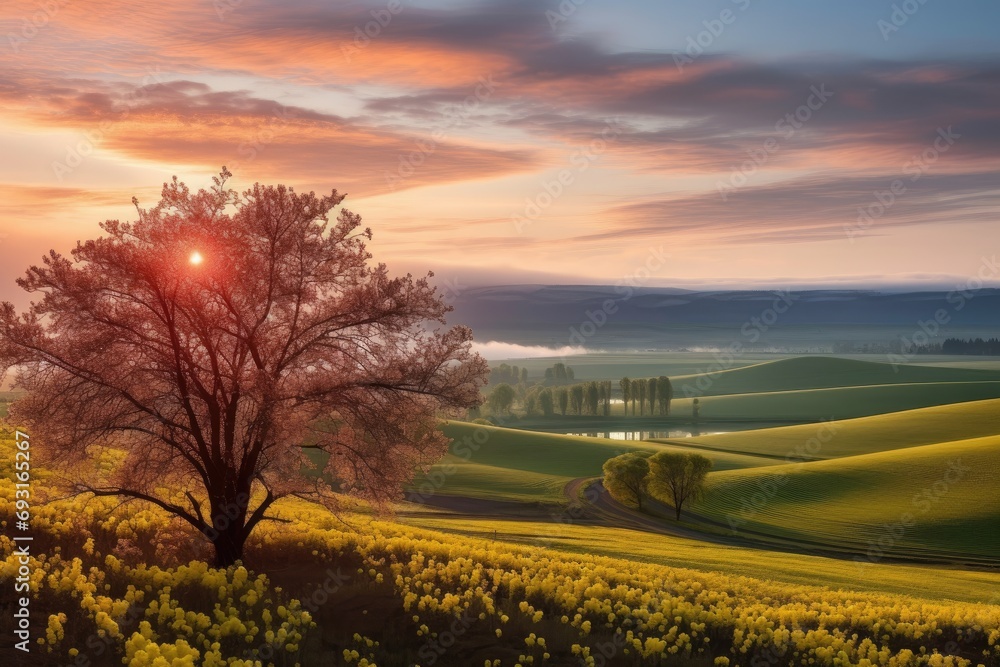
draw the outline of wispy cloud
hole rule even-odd
[[[953,225],[983,225],[996,220],[1000,148],[1000,59],[996,55],[904,58],[822,56],[758,59],[739,53],[707,52],[683,68],[676,67],[672,42],[650,50],[591,31],[568,29],[578,17],[554,32],[545,16],[558,0],[489,0],[430,5],[405,2],[386,19],[384,2],[234,1],[218,6],[201,0],[154,4],[131,0],[61,4],[32,39],[7,54],[9,64],[0,74],[0,116],[8,130],[42,138],[32,161],[57,164],[82,141],[93,156],[62,181],[53,166],[45,174],[6,166],[0,181],[8,200],[0,209],[8,225],[22,226],[40,192],[55,213],[96,210],[138,190],[153,192],[147,173],[174,173],[193,181],[227,164],[241,181],[281,181],[300,188],[345,190],[374,224],[384,219],[384,253],[409,262],[428,257],[449,265],[488,265],[588,278],[597,270],[609,279],[627,274],[646,244],[655,239],[682,248],[736,249],[743,244],[841,244],[845,225],[927,148],[939,127],[954,127],[963,137],[865,236],[869,244],[886,237],[907,248],[906,229],[934,230],[937,239],[954,243]],[[544,189],[613,118],[619,131],[598,160],[573,173],[574,185],[522,235],[511,228],[509,217]],[[781,144],[738,190],[723,200],[716,190],[774,138]],[[789,136],[788,128],[818,86],[834,94]],[[718,272],[718,267],[679,256],[675,278]],[[856,253],[838,263],[862,274],[882,268],[874,251],[861,267]],[[809,265],[828,275],[836,252],[816,250]],[[771,271],[806,271],[804,257],[786,256]],[[488,96],[466,104],[484,78],[497,83]],[[20,16],[0,18],[0,34],[15,29]],[[408,155],[420,165],[398,178]],[[962,272],[954,252],[947,271]],[[962,252],[974,252],[976,244],[965,238]],[[726,270],[767,270],[746,264]]]

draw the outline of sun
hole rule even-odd
[[[190,263],[194,265],[198,265],[203,262],[203,258],[200,252],[194,251],[191,255],[189,259]]]

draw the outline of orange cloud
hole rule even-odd
[[[35,98],[26,101],[22,93],[24,82],[19,80],[0,95],[8,104],[6,113],[34,126],[68,128],[83,132],[90,147],[144,161],[199,165],[214,169],[221,165],[267,179],[278,173],[289,182],[327,185],[333,180],[341,190],[348,188],[369,195],[436,183],[496,176],[530,169],[535,158],[531,153],[464,141],[447,130],[404,133],[298,107],[288,107],[241,92],[217,92],[200,83],[177,81],[137,88],[93,82],[68,82],[39,89]]]

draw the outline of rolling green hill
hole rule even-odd
[[[809,424],[694,437],[682,440],[654,440],[661,443],[668,442],[689,446],[695,444],[727,451],[801,459],[826,459],[1000,434],[1000,400],[993,399],[932,407],[841,421],[825,425]]]
[[[698,391],[698,396],[713,396],[748,393],[759,393],[841,387],[855,387],[871,385],[1000,381],[1000,373],[991,370],[884,363],[823,356],[781,359],[709,374],[684,375],[671,377],[677,397],[693,397],[685,392],[686,387]]]
[[[913,556],[961,561],[1000,560],[1000,435],[817,461],[711,473],[704,498],[693,507],[694,511],[738,531],[750,531],[807,544],[813,542],[847,548],[870,554],[872,559]]]
[[[951,382],[858,386],[755,393],[744,393],[721,396],[701,398],[701,420],[764,421],[817,421],[825,419],[847,419],[869,416],[946,404],[1000,398],[1000,382],[994,381],[977,382]],[[672,402],[674,415],[690,415],[692,399],[676,399]]]
[[[442,428],[455,441],[452,453],[414,484],[414,488],[447,496],[545,503],[564,502],[563,487],[574,478],[599,476],[604,460],[627,451],[696,451],[714,460],[708,491],[695,510],[705,530],[730,533],[732,527],[754,538],[865,553],[874,544],[873,558],[913,558],[977,562],[1000,559],[1000,494],[1000,399],[947,405],[818,425],[811,424],[666,441],[639,442],[547,434],[451,421]]]
[[[451,453],[432,468],[430,475],[418,477],[412,488],[423,489],[429,480],[437,494],[483,498],[561,502],[564,484],[575,478],[599,476],[605,460],[628,451],[695,451],[712,459],[714,472],[779,465],[789,461],[837,458],[1000,434],[1000,399],[939,406],[822,424],[807,424],[671,440],[630,441],[552,434],[450,421],[441,428],[454,442]]]
[[[683,445],[617,440],[541,433],[454,421],[449,421],[442,426],[443,432],[454,440],[450,454],[432,468],[428,474],[417,477],[410,487],[419,493],[429,488],[443,495],[482,498],[560,502],[564,500],[562,489],[573,478],[601,476],[604,461],[627,451],[687,450]],[[721,451],[704,451],[712,459],[716,470],[780,464],[778,459]]]

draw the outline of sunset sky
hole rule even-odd
[[[1000,45],[1000,3],[990,0],[838,0],[618,0],[447,2],[376,1],[368,3],[243,0],[179,0],[163,2],[4,2],[0,32],[0,299],[15,298],[13,279],[51,247],[66,252],[79,239],[95,237],[101,219],[134,217],[131,196],[152,207],[162,183],[174,174],[193,187],[205,187],[224,164],[234,172],[238,190],[257,180],[325,192],[335,187],[374,230],[373,253],[396,271],[431,269],[459,283],[614,283],[643,266],[657,249],[670,257],[647,284],[679,287],[928,284],[947,286],[966,281],[1000,246]]]

